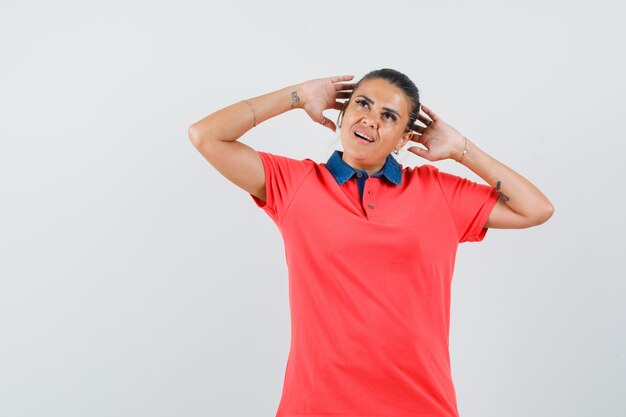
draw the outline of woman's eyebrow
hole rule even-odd
[[[383,106],[383,110],[385,110],[395,114],[400,118],[401,118],[401,115],[395,110],[390,108],[384,107]],[[372,99],[368,97],[363,95],[360,95],[356,97],[360,97],[367,101],[370,104],[375,104],[375,103]]]

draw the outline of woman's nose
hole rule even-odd
[[[370,115],[366,116],[364,116],[363,121],[364,124],[368,126],[375,127],[375,118]]]

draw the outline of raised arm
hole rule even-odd
[[[266,198],[265,175],[262,160],[255,149],[237,140],[250,129],[270,118],[296,108],[303,108],[314,121],[321,123],[332,130],[336,129],[334,123],[323,116],[322,111],[329,108],[340,109],[342,104],[336,98],[345,98],[347,93],[343,92],[352,88],[353,84],[336,84],[342,81],[350,80],[354,76],[338,76],[313,80],[291,86],[260,96],[232,104],[209,115],[190,126],[188,130],[189,139],[207,161],[225,177],[236,185],[265,202]]]
[[[426,127],[415,125],[413,130],[418,133],[412,140],[424,145],[426,149],[416,146],[411,146],[408,150],[431,161],[449,158],[455,159],[470,169],[498,191],[500,196],[484,227],[507,229],[526,228],[542,224],[552,216],[555,210],[553,205],[544,194],[524,177],[486,153],[451,126],[447,124],[426,106],[422,106],[423,111],[429,116],[431,120],[420,114],[418,118]]]

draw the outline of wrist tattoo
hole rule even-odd
[[[502,182],[498,181],[497,182],[495,189],[499,194],[502,199],[502,200],[506,202],[510,200],[510,198],[500,191],[501,183]]]
[[[295,90],[291,92],[291,95],[292,101],[291,108],[292,108],[296,107],[297,103],[301,102],[300,101],[300,99],[298,95],[297,94],[297,90]]]

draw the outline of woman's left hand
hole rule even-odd
[[[426,127],[415,124],[413,127],[413,135],[411,140],[424,145],[427,149],[417,146],[411,146],[407,150],[430,161],[436,161],[451,158],[458,161],[462,156],[465,144],[465,137],[459,132],[440,118],[428,107],[422,105],[421,108],[428,117],[420,113],[417,119],[426,125]]]

